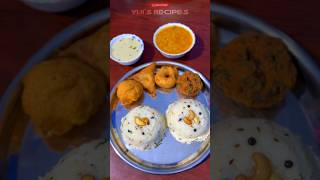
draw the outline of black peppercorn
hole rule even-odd
[[[198,129],[194,129],[194,132],[198,131],[196,130]]]
[[[287,168],[292,168],[293,166],[293,162],[291,160],[287,160],[286,162],[285,160],[284,166]]]
[[[248,144],[252,146],[253,146],[257,143],[255,138],[254,137],[250,137],[248,140]]]

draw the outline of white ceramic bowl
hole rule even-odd
[[[110,42],[110,58],[114,61],[120,64],[125,65],[131,65],[137,62],[140,58],[144,50],[144,44],[142,39],[136,35],[132,34],[122,34],[113,38]],[[137,57],[134,58],[128,61],[124,61],[117,58],[113,56],[111,51],[112,49],[112,45],[116,42],[122,39],[126,39],[124,38],[135,38],[140,44],[140,49],[141,49]]]
[[[20,0],[23,2],[27,5],[35,9],[48,12],[61,12],[69,10],[74,8],[84,3],[87,0]]]
[[[168,58],[173,59],[179,58],[183,56],[189,52],[193,48],[196,41],[196,38],[194,32],[187,26],[183,24],[179,23],[168,23],[159,27],[155,32],[153,36],[153,43],[157,50],[164,56]],[[163,51],[157,46],[156,41],[156,37],[159,32],[163,29],[171,26],[177,26],[181,27],[190,32],[190,33],[192,37],[192,43],[190,47],[185,51],[181,53],[177,54],[171,54]]]

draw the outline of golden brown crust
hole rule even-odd
[[[107,59],[109,56],[108,40],[109,38],[108,33],[109,29],[108,25],[105,25],[101,27],[101,28],[91,35],[88,36],[80,39],[76,41],[69,46],[65,49],[61,49],[58,53],[58,56],[74,58],[76,58],[86,63],[96,69],[100,71],[106,76],[108,75]]]
[[[156,87],[154,77],[154,72],[157,64],[153,63],[151,64],[137,73],[138,74],[133,75],[131,78],[141,83],[144,88],[145,89],[149,92],[152,97],[155,97],[156,95]]]
[[[122,104],[122,105],[126,106],[130,105],[139,100],[143,93],[143,86],[138,82],[134,80],[124,80],[118,85],[117,92],[117,96]]]
[[[218,52],[213,62],[213,73],[214,85],[220,88],[226,96],[238,103],[253,108],[268,108],[278,104],[282,101],[288,90],[295,84],[296,78],[296,70],[285,45],[284,45],[280,39],[275,38],[262,34],[254,32],[250,32],[241,35],[228,44]]]
[[[39,64],[34,66],[23,79],[23,84],[22,103],[24,111],[29,115],[37,131],[43,136],[48,137],[58,135],[62,135],[71,130],[73,126],[83,124],[88,121],[89,118],[97,112],[98,108],[103,102],[106,91],[106,85],[103,76],[95,70],[88,66],[76,60],[65,58],[44,61]]]
[[[193,97],[197,96],[200,91],[202,90],[203,86],[203,84],[199,76],[199,75],[196,74],[188,71],[185,71],[183,75],[179,76],[177,82],[177,91],[181,94],[188,97]]]
[[[155,76],[155,81],[156,83],[159,87],[167,89],[172,88],[176,85],[176,83],[178,76],[178,72],[176,67],[170,66],[162,66],[157,72]]]

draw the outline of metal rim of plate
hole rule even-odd
[[[65,44],[67,42],[84,33],[91,29],[96,27],[104,22],[106,22],[109,20],[110,14],[108,9],[102,10],[87,16],[72,24],[67,27],[52,38],[39,50],[31,57],[29,59],[16,76],[14,80],[10,84],[4,93],[0,100],[0,117],[4,117],[5,110],[7,105],[10,101],[11,96],[14,91],[18,86],[23,76],[36,64],[40,62],[54,52],[58,48]],[[7,157],[7,162],[0,162],[1,166],[0,172],[4,172],[6,170],[6,177],[10,179],[17,179],[17,171],[19,159],[19,154],[13,154]],[[1,169],[5,167],[6,169]]]
[[[111,120],[110,122],[110,143],[118,156],[124,161],[131,166],[141,171],[153,174],[173,174],[177,173],[193,168],[207,158],[210,153],[210,141],[207,142],[204,149],[200,155],[196,157],[191,161],[183,166],[172,169],[160,168],[160,167],[157,169],[153,167],[154,168],[149,168],[140,163],[136,162],[131,158],[126,155],[126,153],[121,150],[120,146],[116,143],[115,136],[112,131],[113,125]],[[192,68],[186,65],[180,63],[168,61],[155,61],[153,62],[147,63],[136,67],[130,71],[125,74],[115,85],[110,93],[110,102],[115,92],[115,90],[119,83],[152,63],[156,63],[156,65],[171,65],[176,66],[184,70],[190,71],[199,75],[206,87],[210,89],[210,83],[206,78],[206,77],[199,72]]]

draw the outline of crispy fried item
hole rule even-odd
[[[65,49],[61,49],[58,53],[57,55],[59,56],[76,58],[88,64],[104,73],[105,76],[109,75],[108,74],[107,59],[109,57],[108,38],[109,38],[108,33],[109,30],[108,25],[104,25],[97,31],[91,35],[88,36],[80,39],[73,43]]]
[[[120,83],[117,89],[117,96],[122,104],[125,106],[126,106],[130,105],[139,100],[143,93],[143,86],[138,82],[134,80],[132,80],[128,79],[130,80],[125,80]]]
[[[185,71],[183,75],[179,76],[178,80],[177,81],[177,91],[181,94],[188,97],[193,97],[197,96],[200,91],[202,90],[203,86],[203,84],[198,74],[193,73],[189,71]]]
[[[132,80],[133,79],[139,82],[143,85],[144,89],[145,89],[149,92],[152,97],[155,97],[156,95],[156,88],[154,76],[154,72],[157,64],[153,63],[151,64],[136,74],[132,76]]]
[[[178,76],[178,72],[176,67],[170,66],[162,66],[157,72],[155,76],[155,81],[158,86],[164,88],[168,89],[173,87],[177,84],[176,83]]]
[[[289,89],[293,87],[295,83],[297,74],[295,67],[288,52],[287,48],[283,42],[279,39],[255,32],[248,32],[250,33],[245,33],[236,38],[219,51],[213,62],[213,78],[216,86],[223,91],[224,95],[230,98],[237,103],[252,108],[270,108],[280,103],[284,98]]]
[[[87,122],[91,116],[95,114],[102,103],[103,103],[106,91],[106,85],[102,75],[92,68],[79,61],[66,58],[61,58],[44,61],[32,68],[23,79],[22,105],[25,112],[29,115],[34,126],[37,132],[44,137],[60,136],[71,130],[74,126],[81,125]]]

